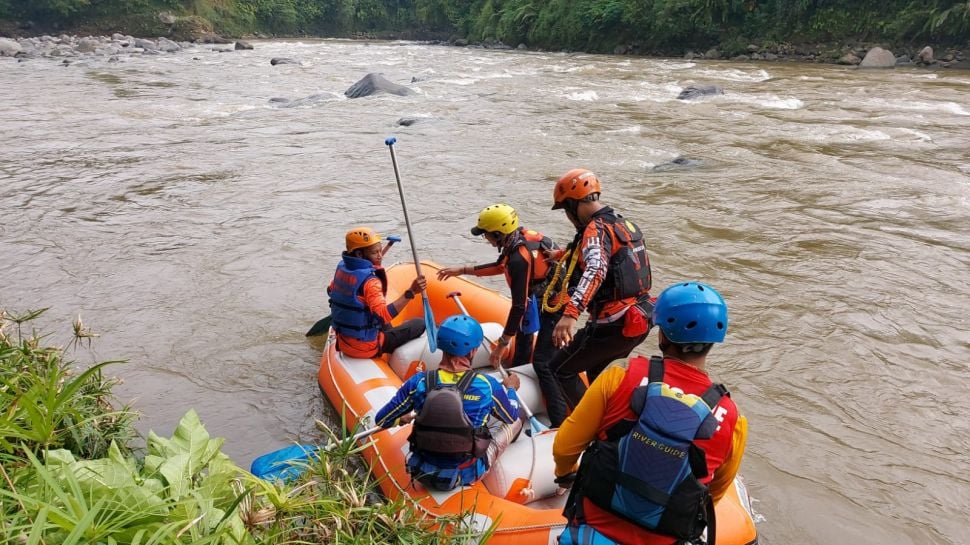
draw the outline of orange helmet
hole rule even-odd
[[[382,238],[379,234],[369,227],[356,227],[346,233],[345,238],[347,251],[351,252],[355,250],[368,247],[381,242]]]
[[[569,171],[560,178],[557,182],[554,189],[554,204],[552,208],[554,210],[563,208],[564,204],[567,199],[580,200],[593,194],[597,194],[601,192],[601,185],[596,175],[587,169],[581,168],[577,168]]]

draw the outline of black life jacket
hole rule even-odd
[[[481,458],[486,455],[490,440],[490,434],[487,427],[474,428],[464,409],[463,397],[478,374],[472,370],[465,372],[456,384],[442,384],[439,380],[437,370],[426,372],[427,397],[420,412],[415,419],[409,441],[413,452],[441,458],[453,458],[457,460],[466,460],[470,458]]]
[[[564,512],[568,519],[582,518],[582,496],[614,515],[654,532],[690,541],[699,538],[706,526],[708,543],[715,542],[715,526],[713,502],[707,487],[699,480],[708,474],[705,453],[693,441],[712,437],[719,424],[711,410],[728,391],[723,385],[714,384],[700,397],[670,388],[663,381],[664,367],[663,358],[653,356],[650,361],[648,385],[635,388],[629,405],[638,418],[636,422],[621,422],[606,431],[607,440],[598,440],[584,453],[577,481],[577,491]]]
[[[643,234],[633,222],[618,215],[604,215],[600,217],[603,221],[613,241],[609,265],[606,276],[595,298],[597,304],[632,297],[637,297],[648,294],[652,284],[652,277],[649,257],[646,250]]]

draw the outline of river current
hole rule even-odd
[[[639,223],[646,233],[658,288],[683,279],[705,280],[723,292],[731,309],[728,342],[712,351],[709,366],[750,420],[750,438],[742,470],[760,514],[763,544],[970,544],[970,425],[966,410],[970,388],[970,72],[903,68],[879,72],[797,63],[731,63],[337,41],[256,41],[254,50],[221,53],[206,45],[171,55],[91,58],[66,66],[54,61],[0,59],[0,307],[12,310],[51,307],[40,323],[66,344],[72,318],[79,314],[102,337],[71,355],[79,361],[127,359],[110,371],[125,381],[115,392],[143,414],[139,429],[169,435],[184,412],[195,407],[212,436],[226,437],[224,449],[240,466],[295,439],[315,439],[314,418],[333,419],[314,381],[320,353],[303,338],[307,328],[328,312],[325,290],[349,227],[368,223],[384,233],[406,234],[385,136],[398,137],[396,149],[420,256],[447,264],[483,262],[495,254],[467,231],[483,206],[504,201],[518,208],[523,222],[565,243],[572,229],[561,212],[549,210],[553,182],[566,170],[585,165],[604,183],[603,200]],[[413,96],[380,95],[348,101],[342,92],[369,71],[417,90]],[[689,84],[718,84],[725,94],[684,102],[674,97]],[[386,262],[411,259],[406,241],[393,250]],[[290,57],[303,64],[270,66],[271,57]],[[311,97],[291,108],[269,99]],[[655,334],[637,352],[655,353]]]

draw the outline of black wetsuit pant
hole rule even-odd
[[[380,348],[379,352],[389,354],[394,352],[397,348],[406,343],[421,336],[426,330],[425,321],[421,318],[415,318],[404,322],[398,326],[383,330],[384,338]]]
[[[513,360],[513,366],[525,365],[531,361],[538,377],[539,384],[546,406],[546,410],[552,428],[558,428],[567,415],[567,406],[562,394],[562,390],[555,376],[549,366],[550,361],[556,352],[552,339],[552,333],[563,312],[549,313],[542,311],[540,315],[538,334],[533,348],[533,334],[527,335],[520,333],[516,336],[516,349]]]
[[[636,346],[644,340],[649,332],[635,337],[627,337],[622,334],[624,319],[604,324],[589,322],[577,332],[570,344],[555,353],[548,365],[558,382],[570,410],[576,406],[586,392],[586,387],[577,374],[585,371],[590,384],[612,361],[627,357]]]

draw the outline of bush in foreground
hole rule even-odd
[[[113,362],[98,363],[76,375],[62,348],[44,346],[44,337],[22,330],[43,311],[12,315],[0,310],[0,542],[30,545],[117,544],[269,545],[299,543],[461,543],[486,536],[465,530],[461,517],[430,520],[407,500],[384,502],[357,455],[361,448],[348,439],[338,440],[335,448],[324,450],[295,484],[262,481],[236,466],[221,450],[223,439],[210,437],[194,410],[189,409],[169,438],[150,433],[143,452],[134,452],[129,443],[137,436],[132,425],[136,415],[127,407],[115,411],[111,403],[111,387],[117,382],[103,378],[102,369]],[[74,327],[74,344],[95,337],[77,321]]]

